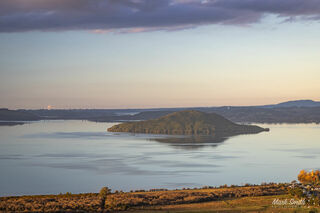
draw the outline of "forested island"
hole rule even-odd
[[[264,131],[269,131],[269,129],[262,128],[258,126],[250,125],[242,125],[234,123],[215,113],[206,113],[198,111],[192,110],[187,110],[185,111],[174,112],[156,119],[146,120],[148,121],[127,122],[112,126],[113,127],[108,128],[108,131],[113,132],[123,132],[138,133],[157,134],[180,135],[207,135],[221,137],[225,137],[242,134],[251,134],[258,133]]]

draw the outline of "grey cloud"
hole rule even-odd
[[[238,10],[238,9],[250,11],[272,13],[282,15],[294,16],[307,15],[315,15],[320,13],[320,0],[217,0],[214,5],[216,6]]]
[[[260,21],[263,16],[268,13],[289,18],[297,17],[301,17],[307,20],[314,20],[319,18],[320,12],[320,0],[44,0],[0,0],[0,32],[19,32],[36,30],[41,31],[80,30],[90,30],[113,31],[127,29],[134,29],[147,30],[170,29],[178,29],[210,24],[248,24]]]

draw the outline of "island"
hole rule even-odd
[[[225,137],[243,134],[253,134],[265,131],[269,131],[269,128],[262,128],[258,126],[252,125],[246,125],[238,124],[234,123],[223,117],[215,113],[207,113],[194,110],[186,110],[184,111],[174,112],[156,119],[146,120],[147,121],[127,122],[115,125],[107,129],[110,132],[125,132],[136,133],[157,134],[180,135],[208,135],[218,137]]]

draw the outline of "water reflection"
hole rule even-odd
[[[170,146],[176,148],[188,150],[194,149],[198,149],[206,146],[215,147],[227,140],[228,138],[224,137],[204,136],[200,136],[166,135],[143,134],[127,133],[122,133],[100,132],[53,132],[49,133],[47,132],[45,133],[27,134],[20,137],[25,138],[40,138],[63,139],[79,139],[86,140],[91,139],[104,140],[108,138],[118,139],[121,138],[128,137],[132,139],[141,140],[141,139],[149,141],[154,141],[169,145]]]
[[[149,138],[149,140],[158,142],[166,144],[175,148],[183,149],[187,150],[198,149],[202,148],[206,146],[215,147],[227,140],[228,138],[209,136],[165,136],[167,137],[155,138]]]

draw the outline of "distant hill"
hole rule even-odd
[[[113,132],[125,132],[138,133],[161,134],[184,135],[210,135],[214,136],[223,137],[242,134],[251,134],[269,130],[257,126],[249,125],[240,125],[232,122],[217,114],[213,113],[206,113],[193,110],[187,110],[185,111],[174,112],[156,119],[144,121],[132,122],[128,122],[116,125],[108,129],[108,131]]]
[[[315,101],[311,100],[293,100],[295,101],[291,101],[283,102],[278,104],[270,105],[265,105],[261,107],[272,108],[289,107],[320,107],[320,102]]]
[[[216,113],[234,122],[251,123],[320,123],[320,102],[309,100],[295,100],[272,105],[254,106],[234,106],[212,107],[173,108],[141,109],[58,109],[46,110],[42,109],[38,110],[16,110],[0,109],[0,120],[15,121],[40,120],[38,119],[51,120],[59,119],[66,120],[88,120],[98,122],[112,122],[135,121],[139,121],[159,118],[173,112],[189,110],[194,110],[209,113]]]
[[[119,115],[122,111],[126,112],[128,111],[131,112],[128,110],[119,110],[99,109],[53,109],[49,110],[45,109],[40,109],[38,110],[20,110],[18,111],[24,112],[28,112],[38,116],[42,118],[43,119],[53,120],[58,119],[70,120],[74,119],[77,120],[77,119],[84,120],[91,118],[99,118],[107,116],[114,115],[119,112]]]
[[[226,118],[234,122],[257,123],[320,123],[320,107],[289,107],[269,108],[247,107],[219,107],[221,108],[211,109],[210,112],[214,112],[225,117]]]
[[[98,122],[110,122],[129,121],[135,121],[144,120],[155,119],[173,112],[175,111],[167,111],[151,110],[149,111],[145,111],[141,112],[131,115],[130,114],[124,115],[115,115],[105,116],[90,118],[87,120]]]
[[[37,116],[32,113],[25,111],[14,110],[10,110],[5,108],[1,108],[0,111],[0,121],[33,121],[40,120],[40,117]]]

